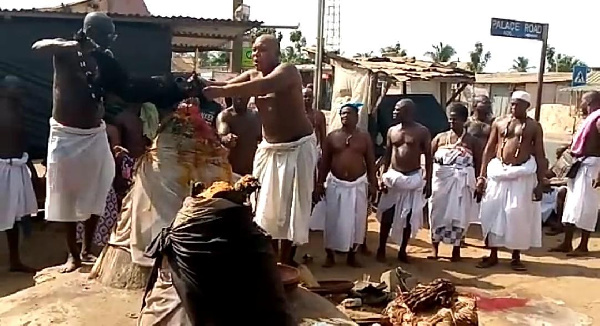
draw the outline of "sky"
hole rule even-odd
[[[469,53],[474,47],[475,42],[482,42],[485,51],[491,51],[491,59],[484,71],[489,72],[509,71],[514,59],[521,56],[529,59],[530,66],[539,67],[541,45],[539,41],[490,36],[491,17],[549,24],[549,44],[556,48],[556,52],[574,56],[592,67],[600,67],[600,28],[593,13],[600,12],[600,0],[572,0],[568,1],[550,0],[456,0],[452,1],[432,0],[425,1],[387,0],[338,0],[341,4],[341,51],[346,56],[373,51],[377,54],[381,48],[399,42],[409,56],[424,59],[424,53],[432,49],[432,45],[442,42],[455,48],[457,54],[452,60],[469,61]],[[298,24],[309,45],[316,44],[318,0],[246,0],[243,2],[251,7],[251,19],[261,21],[268,25],[294,26]],[[167,16],[185,16],[228,19],[232,17],[232,2],[228,0],[145,0],[151,14]],[[52,6],[73,1],[67,0],[0,0],[0,8],[7,9]]]

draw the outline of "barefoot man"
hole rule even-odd
[[[335,263],[335,251],[347,252],[347,265],[354,267],[361,267],[356,258],[356,253],[359,245],[363,243],[366,230],[367,209],[369,202],[368,195],[375,196],[377,191],[377,182],[375,174],[375,163],[373,143],[369,134],[356,128],[358,121],[358,114],[361,104],[350,103],[343,106],[340,111],[342,128],[332,131],[325,139],[323,145],[323,154],[319,168],[318,179],[315,189],[316,201],[324,197],[326,207],[324,237],[327,258],[324,267],[332,267]],[[323,183],[327,182],[326,191]]]
[[[21,261],[19,251],[19,228],[17,223],[23,217],[37,213],[38,207],[33,184],[39,182],[36,172],[26,152],[25,128],[23,118],[23,92],[21,81],[13,76],[7,76],[0,83],[0,231],[6,231],[8,243],[10,271],[17,272],[36,272],[33,268],[25,266]]]
[[[415,236],[422,224],[425,199],[430,197],[431,193],[432,168],[431,141],[431,136],[428,129],[414,120],[415,103],[409,99],[402,99],[396,103],[393,113],[393,118],[396,124],[389,129],[387,136],[386,152],[383,159],[385,173],[381,177],[380,186],[382,193],[377,212],[377,216],[381,224],[379,246],[377,253],[377,260],[383,262],[386,258],[386,243],[391,230],[392,240],[400,246],[397,259],[408,264],[408,257],[406,251],[408,240]],[[425,155],[425,177],[421,167],[421,155]]]
[[[303,97],[306,114],[310,121],[313,127],[317,140],[318,146],[322,149],[324,140],[327,134],[326,131],[326,119],[324,113],[319,110],[313,110],[313,100],[314,98],[312,89],[307,87],[303,89]]]
[[[491,129],[491,125],[493,121],[492,112],[492,108],[490,99],[486,95],[481,95],[476,97],[473,103],[473,114],[466,123],[465,127],[468,133],[477,138],[480,139],[484,147],[487,142]]]
[[[432,154],[434,159],[432,182],[432,195],[430,201],[430,219],[433,254],[429,259],[438,259],[438,250],[440,242],[451,244],[453,248],[451,261],[455,262],[460,260],[461,241],[468,227],[470,221],[479,213],[475,195],[476,175],[478,175],[482,151],[482,147],[479,140],[466,132],[465,125],[468,115],[468,109],[460,103],[453,103],[448,108],[448,119],[451,130],[439,134],[432,140]]]
[[[600,206],[600,198],[598,191],[600,184],[600,92],[592,91],[583,95],[581,107],[588,115],[575,135],[571,147],[571,154],[580,163],[575,163],[578,167],[576,171],[572,169],[568,176],[566,201],[563,210],[562,221],[565,226],[565,237],[563,243],[550,251],[567,253],[567,256],[584,256],[588,254],[588,244],[590,235],[595,229],[598,217],[598,210]],[[579,246],[573,251],[572,242],[575,229],[581,229],[582,234]]]
[[[233,102],[233,106],[219,113],[216,120],[217,131],[222,144],[230,150],[229,155],[229,161],[232,167],[233,172],[242,176],[252,174],[253,162],[258,144],[262,138],[261,122],[257,111],[248,109],[249,98],[234,97]]]
[[[97,67],[96,62],[90,54],[95,49],[108,49],[115,37],[115,28],[111,19],[105,14],[96,13],[85,16],[83,32],[89,39],[85,41],[54,39],[42,40],[35,43],[32,48],[37,51],[52,54],[55,68],[53,110],[50,122],[50,132],[47,163],[47,194],[45,206],[47,221],[64,222],[66,229],[66,237],[69,257],[62,271],[71,272],[81,266],[82,259],[91,258],[91,242],[98,218],[104,212],[106,199],[115,174],[115,167],[102,118],[104,114],[101,90],[92,83]],[[85,222],[85,229],[81,253],[76,242],[76,222]]]
[[[306,115],[303,103],[301,76],[294,65],[280,62],[280,51],[277,39],[271,35],[260,35],[253,44],[253,59],[256,69],[248,71],[226,83],[216,83],[204,89],[204,93],[207,98],[228,97],[247,97],[256,96],[256,103],[263,126],[263,141],[258,147],[254,161],[253,174],[259,179],[261,186],[256,204],[256,214],[255,221],[272,236],[273,240],[281,240],[280,260],[284,263],[293,264],[293,246],[308,243],[309,227],[314,182],[313,178],[317,160],[317,141],[310,122]]]
[[[526,115],[531,102],[530,95],[523,91],[515,91],[511,97],[511,115],[497,119],[492,125],[490,136],[484,151],[480,175],[477,180],[477,191],[485,193],[481,203],[480,215],[484,239],[491,250],[490,256],[483,259],[477,267],[488,268],[498,264],[498,247],[504,247],[512,251],[511,268],[516,271],[526,270],[520,258],[520,252],[531,247],[541,247],[541,210],[540,201],[542,197],[543,182],[547,165],[543,145],[543,132],[540,124]]]

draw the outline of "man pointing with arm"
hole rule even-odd
[[[255,68],[225,83],[216,83],[204,89],[204,95],[210,99],[220,97],[256,97],[256,103],[263,126],[263,141],[258,147],[254,162],[253,174],[260,180],[261,188],[256,204],[256,222],[268,232],[275,241],[281,240],[281,262],[293,265],[293,245],[301,245],[308,242],[309,226],[313,186],[313,176],[317,160],[316,136],[304,110],[301,77],[295,66],[280,62],[280,51],[277,39],[271,35],[263,35],[257,38],[253,46],[253,59]]]

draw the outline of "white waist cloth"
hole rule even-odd
[[[46,198],[45,207],[47,220],[59,222],[74,222],[85,221],[92,215],[103,215],[105,207],[106,198],[111,187],[115,173],[115,165],[108,141],[104,121],[99,127],[90,129],[82,129],[65,126],[50,118],[50,134],[48,143]]]
[[[275,240],[289,240],[299,245],[304,244],[308,242],[315,168],[317,161],[317,142],[315,134],[311,134],[296,141],[288,143],[280,143],[272,144],[263,140],[258,146],[254,160],[253,175],[258,178],[261,185],[255,204],[255,222],[264,229]]]
[[[367,190],[368,182],[366,174],[353,181],[346,181],[338,179],[330,173],[327,179],[327,184],[325,200],[326,213],[324,234],[325,248],[337,251],[347,252],[352,249],[355,244],[363,243],[366,227],[368,201],[367,194]]]
[[[411,231],[411,237],[415,237],[422,224],[423,214],[423,209],[426,202],[423,192],[424,182],[422,169],[410,174],[405,174],[390,168],[389,170],[382,175],[382,181],[389,190],[381,196],[377,211],[377,218],[381,223],[381,217],[384,212],[394,207],[395,209],[390,238],[396,243],[401,244],[403,237],[403,230],[407,226],[409,213],[411,215],[410,219]]]
[[[465,167],[453,165],[446,165],[434,164],[433,168],[432,185],[432,195],[430,199],[430,223],[432,232],[437,229],[444,227],[450,229],[455,226],[466,230],[469,223],[474,220],[478,212],[478,207],[474,198],[475,182],[475,171],[473,167]]]
[[[568,180],[567,187],[567,194],[562,218],[562,222],[572,224],[583,230],[593,232],[595,229],[598,216],[598,210],[600,206],[600,197],[598,193],[598,189],[592,188],[592,182],[598,175],[600,171],[600,157],[588,157],[583,160],[575,178]]]
[[[31,172],[26,165],[29,159],[28,154],[24,153],[21,158],[11,159],[0,159],[0,231],[12,229],[16,221],[20,221],[21,217],[37,213],[38,208],[35,194],[31,180]]]
[[[480,217],[484,238],[488,236],[489,246],[494,247],[505,247],[511,250],[525,250],[531,247],[541,247],[542,241],[542,234],[541,209],[540,202],[533,202],[533,191],[537,184],[536,172],[537,168],[535,158],[531,157],[526,163],[518,166],[503,165],[499,159],[495,158],[488,163],[488,180],[485,194],[481,202]]]

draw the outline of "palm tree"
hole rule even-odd
[[[399,42],[396,42],[394,45],[381,48],[381,52],[383,56],[392,54],[396,56],[404,57],[408,55],[407,54],[406,50],[402,48]]]
[[[441,62],[448,62],[456,53],[455,49],[451,46],[447,44],[445,45],[441,42],[440,41],[439,45],[432,45],[434,51],[429,51],[424,54],[426,56],[430,57],[433,61],[438,63]]]
[[[513,60],[513,65],[511,69],[518,72],[526,72],[530,69],[536,68],[532,66],[529,66],[529,61],[526,57],[519,56],[519,57]]]
[[[467,63],[468,68],[473,72],[477,73],[481,73],[487,64],[491,57],[491,53],[489,51],[484,54],[483,46],[481,42],[476,42],[474,51],[470,51],[470,57],[471,61]]]

